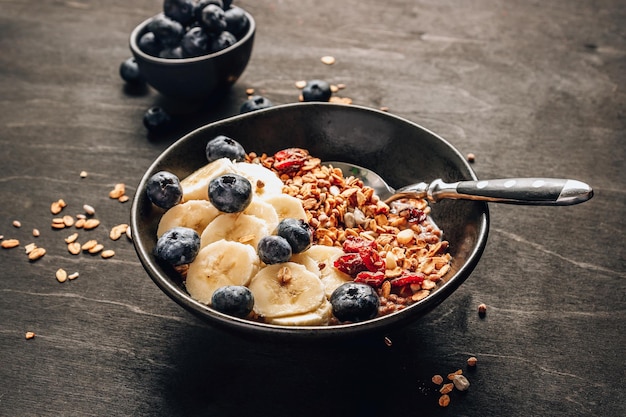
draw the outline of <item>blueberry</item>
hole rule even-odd
[[[158,15],[151,20],[147,27],[148,31],[152,32],[157,40],[162,43],[164,47],[172,48],[178,45],[184,33],[184,28],[181,23],[171,19],[164,15]]]
[[[164,14],[171,19],[176,21],[184,25],[190,23],[193,19],[193,11],[194,5],[192,0],[164,0],[163,6]]]
[[[134,57],[131,57],[122,62],[120,66],[119,71],[121,78],[126,82],[130,84],[138,84],[144,81],[143,80],[138,65]]]
[[[213,38],[209,49],[211,53],[217,52],[221,50],[225,49],[235,44],[237,41],[236,37],[228,31],[222,31],[219,35]]]
[[[210,181],[208,189],[209,200],[219,211],[227,213],[233,213],[242,212],[250,203],[252,199],[252,186],[249,180],[242,176],[237,174],[226,174],[215,178]]]
[[[286,262],[292,257],[292,250],[288,241],[283,237],[275,235],[261,237],[257,246],[257,250],[260,260],[268,265]]]
[[[174,174],[166,171],[160,171],[150,177],[147,183],[146,189],[147,195],[151,202],[161,208],[168,209],[178,204],[182,200],[183,190],[178,177]]]
[[[196,231],[190,228],[184,227],[174,227],[163,234],[157,241],[154,251],[154,255],[158,258],[166,262],[175,266],[191,263],[195,258],[200,248],[200,238]]]
[[[321,80],[312,80],[308,81],[302,91],[302,95],[303,101],[308,102],[314,101],[321,102],[328,102],[332,94],[331,88],[329,83],[325,81]]]
[[[222,8],[214,4],[209,4],[202,9],[200,22],[208,33],[219,33],[226,29],[226,21],[224,11]]]
[[[169,115],[164,109],[159,106],[153,106],[146,111],[143,118],[143,123],[146,128],[151,132],[167,131],[171,127],[172,123],[171,117]]]
[[[208,162],[212,162],[218,159],[225,157],[238,162],[244,161],[246,153],[245,150],[241,144],[235,140],[229,137],[223,135],[219,135],[207,143],[206,148],[206,155]]]
[[[181,59],[184,57],[182,47],[180,46],[175,46],[177,47],[169,48],[165,48],[161,50],[158,56],[161,58],[172,59]]]
[[[158,56],[163,47],[162,43],[157,39],[153,32],[147,32],[142,35],[138,41],[138,46],[140,50],[147,54],[154,56]]]
[[[209,38],[203,29],[199,26],[194,26],[187,31],[183,37],[181,41],[181,45],[184,55],[188,57],[193,57],[203,55],[207,53],[209,44]]]
[[[195,18],[198,22],[202,20],[202,11],[207,5],[212,4],[216,5],[222,9],[224,9],[224,5],[222,0],[198,0],[194,5],[193,14]]]
[[[291,247],[294,254],[295,253],[299,253],[304,251],[310,247],[312,243],[313,235],[312,230],[308,223],[301,219],[289,218],[285,218],[277,226],[276,234],[286,239]]]
[[[273,103],[268,99],[262,96],[256,95],[251,97],[241,105],[240,109],[240,113],[245,113],[257,110],[268,108],[273,106]]]
[[[211,306],[215,309],[223,313],[233,316],[243,318],[249,315],[252,310],[254,303],[254,298],[252,293],[247,287],[243,286],[230,285],[218,288],[213,294],[211,300]]]
[[[249,26],[249,22],[246,14],[243,9],[237,8],[232,8],[224,11],[225,17],[227,25],[225,29],[234,35],[239,38],[243,35]]]
[[[376,317],[380,303],[379,297],[374,288],[366,284],[353,282],[347,282],[336,288],[331,295],[330,300],[332,307],[334,316],[341,321],[358,322],[371,319]]]

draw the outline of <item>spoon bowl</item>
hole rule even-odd
[[[376,173],[358,165],[342,162],[332,161],[326,163],[336,168],[340,168],[345,175],[350,175],[361,179],[365,185],[370,186],[381,199],[388,203],[401,198],[426,198],[432,203],[445,199],[464,199],[514,204],[556,206],[579,204],[592,198],[593,190],[589,185],[578,180],[554,178],[513,178],[486,180],[469,180],[450,183],[437,179],[429,183],[423,182],[412,184],[395,190],[385,182],[383,178]]]

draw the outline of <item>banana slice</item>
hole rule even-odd
[[[300,254],[299,254],[310,258],[316,262],[320,274],[320,278],[324,288],[326,297],[329,298],[333,291],[342,284],[353,280],[349,275],[342,272],[333,266],[335,260],[346,253],[341,248],[336,246],[313,245],[308,249]]]
[[[279,221],[288,218],[292,218],[301,219],[306,221],[307,217],[300,199],[286,194],[280,194],[267,197],[265,200],[273,206],[278,215]]]
[[[267,227],[265,221],[254,216],[242,213],[222,213],[213,219],[204,230],[201,235],[201,248],[202,248],[212,243],[223,239],[251,245],[255,251],[259,241],[262,237],[271,234]]]
[[[303,252],[303,253],[294,254],[289,261],[300,264],[306,267],[306,269],[314,273],[319,278],[321,278],[320,268],[317,261]]]
[[[332,315],[332,305],[329,301],[325,300],[319,308],[312,312],[290,316],[268,319],[267,322],[273,324],[287,326],[310,326],[327,325]]]
[[[227,158],[221,158],[210,163],[192,173],[181,181],[181,185],[183,190],[183,201],[196,200],[208,200],[208,185],[212,179],[225,174],[236,172],[235,165],[232,161]]]
[[[250,245],[224,240],[219,240],[208,245],[200,250],[194,261],[189,265],[185,283],[187,290],[191,297],[204,304],[209,304],[214,291],[219,288],[226,285],[248,285],[251,278],[258,270],[260,262],[255,250]]]
[[[195,230],[200,236],[206,227],[220,212],[207,200],[191,200],[177,205],[171,208],[164,213],[159,223],[157,230],[157,237],[159,237],[164,233],[172,228],[181,226],[191,228]]]
[[[267,227],[270,232],[274,231],[278,225],[279,221],[277,213],[273,206],[260,198],[254,197],[251,202],[249,206],[245,209],[243,213],[254,216],[264,221]]]
[[[254,311],[261,316],[267,318],[273,318],[290,316],[312,312],[318,309],[326,299],[322,283],[316,275],[308,270],[302,265],[290,262],[265,266],[250,281],[249,288],[252,292],[255,300]]]
[[[253,195],[261,198],[265,198],[276,195],[282,194],[282,190],[284,185],[281,179],[272,171],[259,164],[243,162],[238,162],[234,164],[234,166],[238,173],[248,179],[253,186]]]

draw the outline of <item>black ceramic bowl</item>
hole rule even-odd
[[[371,169],[380,174],[394,187],[439,178],[449,182],[477,178],[463,156],[447,141],[417,124],[387,113],[362,107],[321,103],[298,103],[274,107],[240,115],[204,126],[188,134],[166,149],[147,170],[138,187],[131,211],[131,225],[135,247],[141,262],[152,279],[166,294],[183,307],[214,325],[241,332],[273,336],[287,335],[291,337],[318,338],[382,332],[415,320],[437,306],[458,288],[474,269],[485,247],[489,224],[488,208],[485,202],[454,200],[444,200],[433,205],[432,217],[442,229],[453,259],[451,269],[431,295],[396,313],[360,323],[330,326],[290,327],[265,324],[235,318],[220,313],[192,299],[186,291],[177,273],[159,263],[152,254],[156,241],[157,226],[163,211],[152,205],[145,193],[146,182],[150,176],[161,170],[168,170],[182,178],[206,164],[205,147],[208,141],[218,135],[224,134],[241,142],[248,151],[271,154],[287,147],[302,147],[324,160],[351,162]]]
[[[248,19],[249,23],[247,32],[233,45],[215,53],[195,57],[179,59],[171,59],[155,57],[144,52],[138,47],[138,40],[146,31],[148,25],[153,18],[146,19],[133,30],[130,36],[130,49],[139,67],[140,72],[147,83],[166,96],[182,99],[205,99],[223,95],[239,78],[246,68],[252,53],[256,29],[256,25],[252,15],[244,11]]]

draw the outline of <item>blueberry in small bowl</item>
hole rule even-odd
[[[143,79],[163,95],[179,99],[199,100],[219,97],[226,93],[239,78],[246,68],[252,53],[256,29],[255,21],[251,14],[243,9],[226,2],[195,2],[183,0],[165,0],[162,12],[145,20],[134,28],[130,36],[130,49]],[[222,10],[220,3],[224,5]]]

